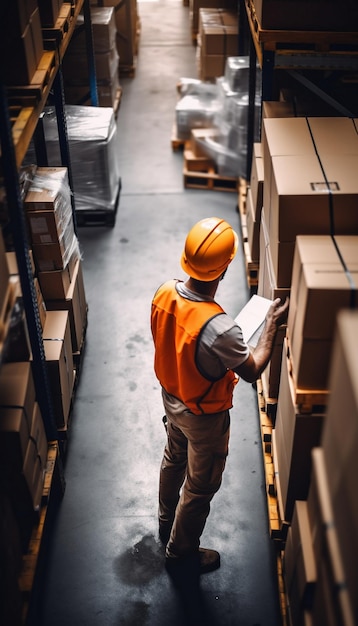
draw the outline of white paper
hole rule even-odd
[[[253,348],[256,347],[258,341],[264,327],[265,319],[268,311],[273,301],[271,300],[255,294],[251,298],[235,318],[235,320],[242,330],[245,342]]]

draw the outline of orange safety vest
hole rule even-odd
[[[197,365],[196,358],[199,337],[202,330],[213,317],[224,313],[222,307],[215,302],[195,302],[180,296],[175,287],[177,280],[167,282],[158,289],[153,299],[151,317],[151,325],[155,348],[155,354],[154,367],[156,375],[162,386],[167,392],[181,400],[196,415],[216,413],[231,408],[233,391],[237,378],[232,370],[227,370],[223,377],[213,379],[202,373]]]

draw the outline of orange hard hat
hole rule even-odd
[[[195,224],[189,232],[187,236],[183,253],[182,252],[181,263],[182,269],[191,277],[198,280],[207,282],[214,280],[222,275],[234,257],[236,253],[238,245],[238,236],[227,221],[217,217],[210,217],[202,220]]]

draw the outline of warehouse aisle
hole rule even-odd
[[[218,214],[239,229],[235,194],[210,191],[184,190],[182,180],[182,153],[171,151],[171,131],[175,116],[176,84],[181,77],[196,77],[195,50],[191,40],[188,8],[179,0],[140,2],[141,34],[135,78],[122,79],[123,96],[118,118],[122,187],[121,198],[115,228],[89,227],[79,229],[89,316],[83,367],[74,405],[65,465],[66,491],[54,521],[39,601],[33,616],[33,626],[174,626],[200,623],[196,618],[190,622],[191,604],[173,588],[164,568],[164,552],[157,535],[157,503],[158,473],[165,438],[160,390],[153,372],[153,351],[149,325],[150,301],[157,286],[170,277],[183,277],[179,262],[184,239],[192,224],[204,217]],[[204,617],[201,623],[219,626],[280,626],[273,548],[269,536],[255,389],[241,380],[235,391],[230,452],[221,490],[215,497],[201,544],[221,551],[222,568],[202,578],[200,604]],[[216,295],[228,313],[235,315],[249,298],[241,247]]]

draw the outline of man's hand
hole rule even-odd
[[[266,325],[272,324],[278,327],[282,324],[286,323],[288,314],[289,304],[289,299],[288,296],[283,304],[280,298],[275,299],[270,307],[266,316]]]
[[[249,355],[248,359],[235,370],[238,375],[248,382],[253,382],[257,380],[267,365],[272,353],[274,341],[278,327],[282,324],[286,322],[288,313],[289,303],[288,297],[282,305],[280,297],[274,300],[267,313],[265,326],[257,345],[253,352]]]

